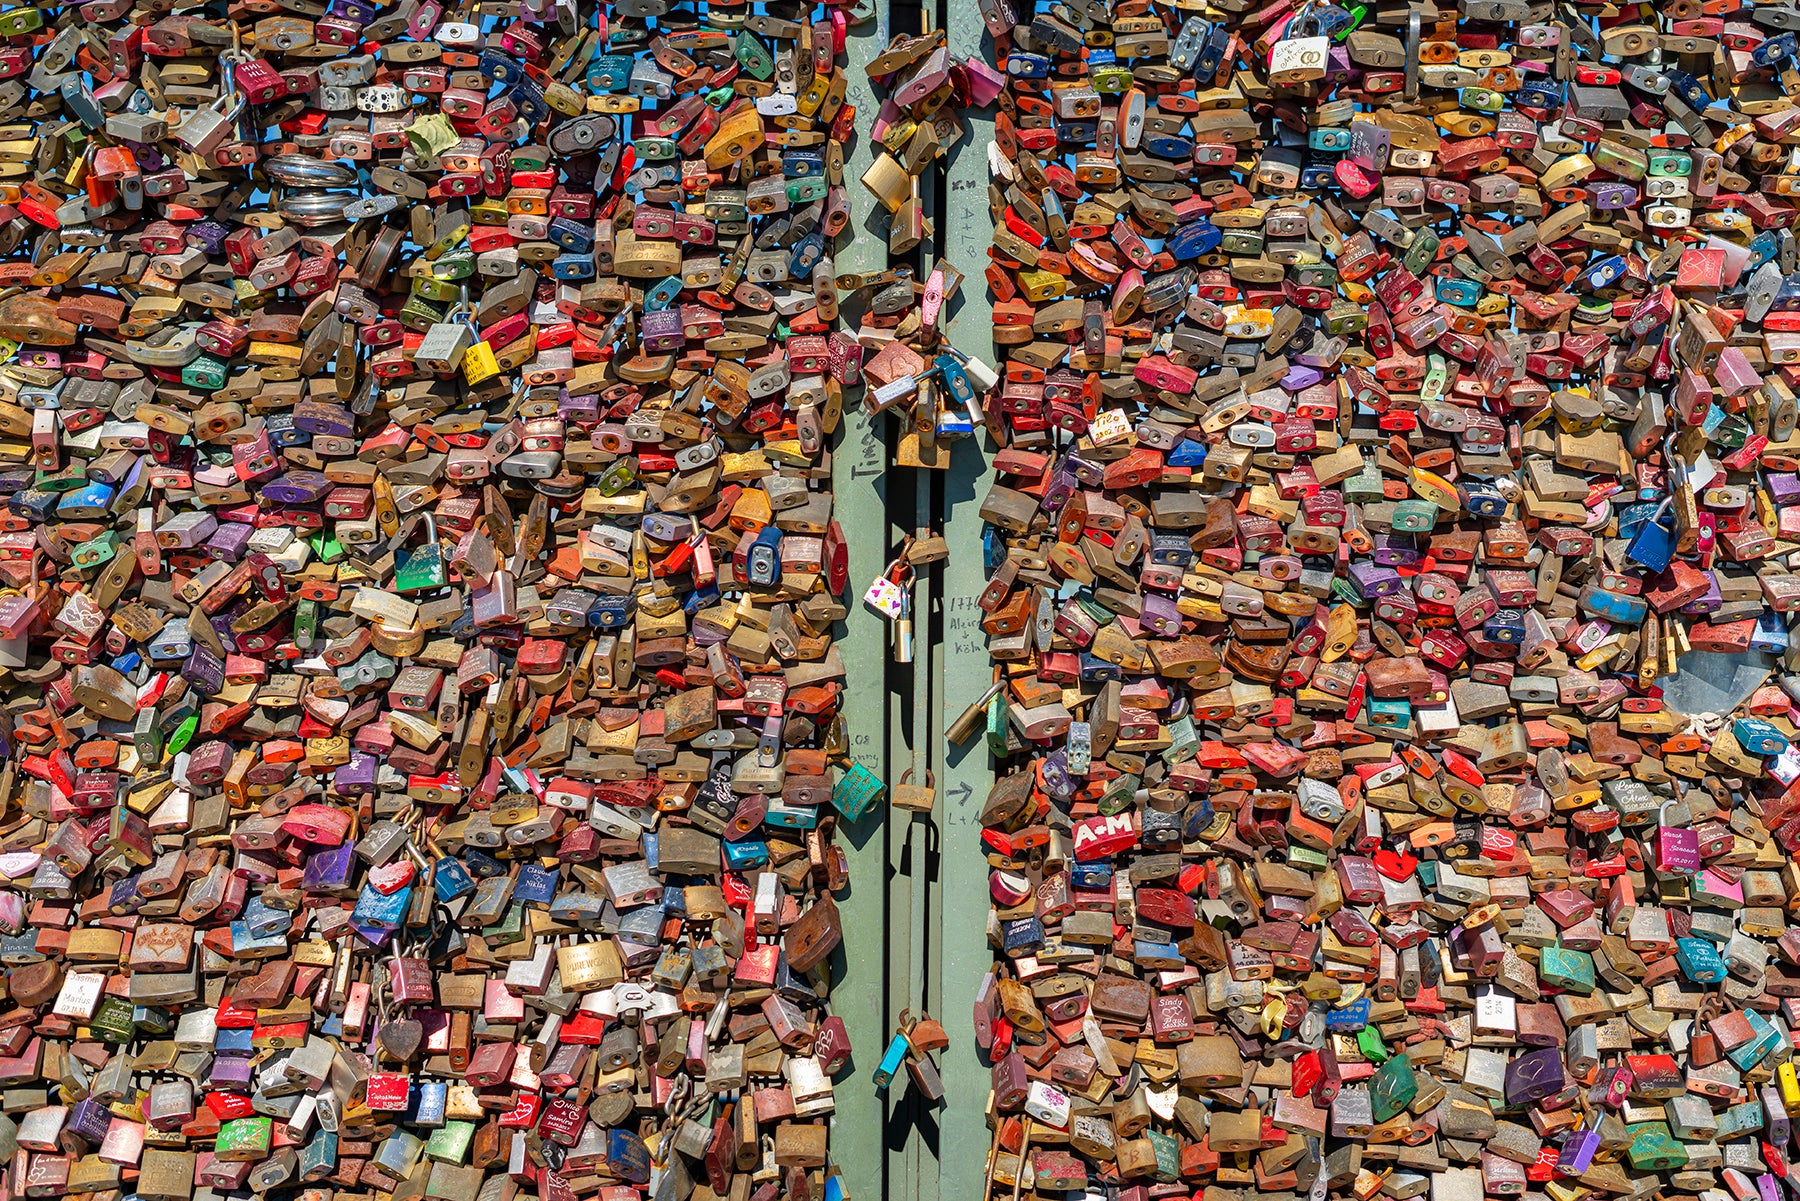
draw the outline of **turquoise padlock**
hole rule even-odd
[[[885,793],[885,786],[873,772],[860,763],[854,763],[834,787],[831,798],[833,804],[848,821],[856,821],[869,811]]]

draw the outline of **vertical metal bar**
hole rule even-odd
[[[983,1194],[989,1137],[985,1116],[990,1081],[975,1049],[971,1004],[992,959],[986,936],[987,872],[976,820],[992,779],[984,741],[978,736],[956,747],[940,735],[933,740],[939,791],[940,901],[946,920],[940,960],[941,1020],[951,1041],[942,1063],[947,1105],[941,1115],[940,1169],[943,1201],[977,1201]],[[954,455],[945,481],[944,529],[951,553],[944,572],[942,618],[943,685],[937,694],[936,730],[943,731],[990,685],[992,674],[976,601],[985,581],[980,502],[992,482],[991,447],[984,437],[980,454],[969,448]],[[992,115],[972,110],[964,114],[970,133],[953,151],[948,165],[942,233],[948,259],[968,275],[950,312],[949,341],[962,352],[993,365],[992,310],[983,275],[991,227],[987,206],[987,150],[993,139]],[[949,43],[954,60],[992,55],[976,0],[947,0]]]
[[[850,1198],[877,1199],[887,1196],[883,1147],[885,1105],[867,1077],[886,1040],[887,827],[879,813],[838,832],[849,864],[851,887],[839,903],[845,932],[845,961],[832,993],[834,1010],[843,1020],[856,1054],[849,1073],[838,1080],[831,1150]],[[849,562],[848,613],[838,635],[846,673],[845,712],[852,758],[882,778],[887,779],[885,681],[888,633],[886,622],[861,603],[861,595],[883,566],[886,496],[884,431],[864,413],[858,388],[845,390],[843,416],[834,457],[835,516],[846,535]],[[876,203],[858,181],[874,159],[866,136],[853,142],[843,172],[852,218],[833,260],[838,273],[880,271],[887,263]],[[847,41],[847,100],[857,106],[859,128],[879,108],[864,67],[889,41],[888,5],[876,5],[876,19],[851,28]]]
[[[888,820],[893,855],[890,894],[891,931],[904,933],[905,961],[889,963],[889,1023],[895,1025],[903,1011],[919,1012],[927,970],[924,919],[927,902],[923,830],[890,808]],[[890,1198],[923,1201],[935,1197],[936,1163],[919,1136],[920,1103],[904,1073],[890,1086],[889,1137],[901,1174],[890,1176]],[[922,776],[929,739],[926,711],[929,705],[929,649],[915,635],[913,662],[896,674],[905,695],[895,694],[893,709],[894,783],[903,770]],[[928,471],[902,469],[913,492],[910,521],[904,530],[897,530],[895,540],[932,521],[931,483]],[[934,0],[894,5],[897,32],[927,33],[938,24]],[[912,599],[915,630],[928,618],[931,600],[930,581],[923,574],[913,582]],[[929,233],[907,257],[921,278],[933,257],[936,237]],[[930,169],[921,180],[921,200],[927,222],[934,217]],[[899,503],[889,505],[892,517],[901,520]]]
[[[908,827],[896,822],[891,807],[881,818],[887,841],[887,920],[884,929],[887,951],[884,1027],[872,1053],[878,1054],[895,1029],[900,1012],[911,1005],[911,987],[916,968],[916,948],[912,934],[911,916],[916,888],[908,866]],[[888,1167],[886,1199],[909,1201],[916,1196],[917,1150],[908,1136],[907,1079],[902,1071],[887,1088],[884,1130]],[[911,761],[912,752],[907,735],[911,720],[910,693],[915,667],[898,665],[886,677],[892,685],[887,691],[889,788]],[[883,528],[886,545],[897,547],[902,536],[896,519],[903,519],[902,499],[891,494],[901,489],[890,489],[891,504]]]

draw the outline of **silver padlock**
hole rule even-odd
[[[243,106],[242,96],[228,95],[220,97],[205,108],[196,110],[185,117],[174,133],[174,140],[185,149],[206,158],[232,134],[233,123]]]

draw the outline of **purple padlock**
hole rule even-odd
[[[685,344],[680,311],[676,309],[665,309],[644,313],[641,320],[641,340],[644,348],[652,352],[661,353],[680,350]]]
[[[137,877],[133,875],[112,883],[108,899],[108,912],[115,916],[127,916],[136,912],[148,900],[138,888]],[[6,933],[18,933],[20,929],[6,929]]]
[[[211,696],[219,692],[224,686],[224,661],[203,645],[194,644],[180,669],[180,676],[187,680],[196,691],[205,696]]]
[[[222,253],[225,239],[231,232],[230,228],[216,221],[210,220],[202,220],[187,227],[184,232],[189,245],[198,247],[210,256]],[[153,171],[161,168],[146,167],[142,161],[142,155],[138,154],[141,169]]]
[[[263,486],[261,499],[270,503],[286,505],[301,505],[313,503],[319,500],[335,486],[322,472],[309,470],[293,470]]]
[[[1556,1046],[1532,1051],[1510,1060],[1505,1073],[1505,1094],[1508,1106],[1529,1104],[1559,1091],[1563,1088],[1566,1080],[1562,1050]]]
[[[1705,572],[1707,579],[1707,588],[1704,593],[1681,607],[1680,612],[1691,616],[1703,616],[1713,612],[1724,604],[1716,575],[1711,572]]]
[[[91,1147],[97,1147],[104,1139],[112,1123],[113,1116],[108,1108],[92,1098],[86,1098],[76,1103],[71,1109],[63,1134],[67,1136],[72,1133],[78,1136]]]
[[[317,401],[302,401],[294,407],[294,429],[314,435],[342,437],[353,437],[355,425],[354,419],[346,407],[332,403]]]
[[[1349,575],[1353,584],[1365,599],[1374,599],[1394,593],[1405,587],[1405,580],[1391,567],[1380,565],[1371,561],[1358,561],[1349,566]]]
[[[308,855],[303,871],[302,883],[303,891],[344,895],[351,887],[351,878],[354,861],[354,843],[347,842],[340,846],[316,851]]]
[[[210,1082],[214,1088],[230,1088],[248,1085],[252,1075],[249,1058],[241,1056],[220,1055],[214,1058],[210,1073]]]
[[[1090,487],[1101,487],[1104,482],[1104,465],[1087,459],[1080,454],[1071,452],[1066,458],[1064,465],[1083,484]]]
[[[375,757],[363,752],[353,752],[349,761],[338,766],[333,772],[333,788],[339,795],[350,796],[369,794],[376,791],[376,779],[379,762]]]
[[[1374,545],[1373,558],[1377,564],[1390,567],[1411,566],[1418,564],[1422,556],[1415,535],[1404,533],[1374,534],[1372,541]]]
[[[1039,506],[1046,512],[1054,514],[1064,506],[1077,490],[1078,480],[1074,473],[1065,467],[1060,467],[1053,475]]]
[[[1588,190],[1594,208],[1603,211],[1630,208],[1636,205],[1638,196],[1637,189],[1629,184],[1607,181],[1589,185]]]
[[[585,394],[572,397],[565,388],[559,393],[558,406],[558,416],[566,421],[598,420],[599,399],[596,394]]]
[[[1182,623],[1182,617],[1173,598],[1158,593],[1145,593],[1142,598],[1139,619],[1140,626],[1145,634],[1168,639],[1180,638]]]
[[[1300,365],[1324,370],[1335,366],[1348,346],[1347,340],[1340,337],[1315,337],[1311,344],[1304,350],[1291,352],[1290,357],[1291,361]]]
[[[1560,1176],[1569,1177],[1578,1176],[1588,1171],[1601,1141],[1596,1130],[1583,1128],[1569,1132],[1559,1149],[1554,1171]]]
[[[1292,393],[1298,393],[1317,384],[1323,380],[1323,374],[1318,368],[1291,365],[1279,383],[1283,389]]]
[[[1761,1091],[1760,1098],[1764,1109],[1766,1140],[1775,1147],[1785,1151],[1791,1135],[1790,1118],[1775,1086],[1765,1085]]]
[[[218,526],[207,540],[204,549],[212,559],[235,563],[241,560],[255,531],[253,526],[240,522],[229,522]]]

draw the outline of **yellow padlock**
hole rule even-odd
[[[489,344],[484,341],[473,343],[465,353],[461,364],[466,382],[472,385],[480,383],[498,374],[500,368],[495,353]]]

